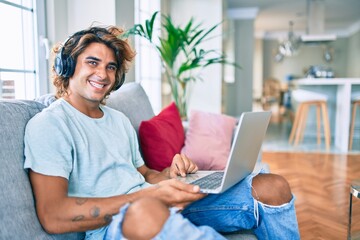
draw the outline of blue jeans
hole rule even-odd
[[[278,206],[270,206],[262,203],[254,199],[251,193],[252,178],[256,175],[252,174],[239,183],[222,194],[211,194],[204,198],[191,204],[182,211],[182,214],[177,213],[175,208],[170,209],[171,214],[161,231],[153,240],[164,240],[168,239],[177,240],[187,239],[196,240],[204,239],[215,240],[221,240],[226,239],[217,232],[231,232],[246,229],[254,229],[254,232],[258,239],[274,239],[295,240],[300,239],[294,204],[295,197],[288,203]],[[115,216],[106,233],[105,240],[114,240],[123,239],[121,228],[123,217],[129,205],[125,205],[121,209],[119,214]]]
[[[255,174],[251,174],[242,181],[222,194],[211,194],[204,198],[191,204],[183,210],[182,215],[198,226],[207,225],[219,232],[230,232],[248,229],[254,229],[254,232],[258,239],[273,239],[296,240],[300,238],[294,203],[295,197],[288,203],[278,206],[272,206],[261,203],[252,197],[252,180]]]
[[[171,208],[169,217],[165,223],[162,229],[152,240],[182,240],[186,239],[195,240],[226,240],[226,239],[210,227],[206,226],[196,226],[189,221],[188,219],[184,218],[181,214],[177,213],[178,209],[176,208]],[[112,221],[107,230],[104,240],[121,240],[125,239],[122,233],[122,228],[121,228],[124,216],[129,206],[129,203],[120,209],[120,213],[114,216]],[[138,224],[141,225],[141,223]]]

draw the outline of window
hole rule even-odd
[[[6,1],[0,0],[0,31],[2,35],[0,42],[0,98],[15,99],[34,99],[35,97],[47,92],[47,66],[45,38],[45,19],[44,0],[12,0]],[[41,85],[39,79],[43,79]],[[43,47],[38,47],[41,43]],[[40,41],[44,41],[42,44]]]
[[[159,113],[162,107],[161,100],[161,62],[158,54],[153,46],[145,39],[136,36],[135,41],[135,48],[138,54],[137,54],[135,62],[136,82],[142,83],[141,84],[149,97],[149,98],[155,113]],[[160,0],[136,0],[135,5],[135,22],[143,24],[145,20],[150,18],[155,11],[160,11],[161,4]],[[154,29],[160,29],[160,16],[157,16],[157,20],[154,24]],[[157,38],[155,34],[154,40]]]

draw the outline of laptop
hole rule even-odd
[[[263,140],[265,136],[271,115],[271,111],[264,111],[260,112],[245,112],[241,115],[237,126],[235,130],[231,148],[226,167],[225,167],[224,171],[199,171],[193,174],[189,174],[185,177],[177,177],[181,181],[200,186],[200,191],[204,193],[210,193],[217,194],[225,191],[243,179],[251,173],[252,173],[256,164]]]

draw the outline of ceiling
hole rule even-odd
[[[269,37],[274,36],[279,36],[279,34],[285,34],[289,29],[289,22],[292,21],[294,23],[293,28],[294,32],[301,34],[306,33],[308,21],[307,12],[308,1],[314,1],[312,0],[227,0],[227,5],[228,9],[239,8],[250,8],[254,7],[258,8],[258,13],[255,20],[255,31],[257,36]],[[315,0],[318,1],[322,1],[324,5],[324,15],[323,19],[324,23],[324,33],[329,34],[335,34],[340,37],[343,36],[347,36],[360,29],[360,0]]]

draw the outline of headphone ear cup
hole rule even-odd
[[[54,62],[54,68],[57,75],[65,77],[70,77],[73,75],[75,68],[75,63],[72,57],[70,56],[64,56],[63,51],[63,47],[58,54],[56,56]]]
[[[71,56],[69,56],[68,58],[67,56],[65,63],[66,61],[66,66],[65,70],[66,70],[64,74],[64,77],[71,77],[73,74],[75,70],[75,62]]]
[[[57,54],[54,60],[54,69],[57,75],[62,76],[63,74],[63,70],[64,68],[62,58],[62,48],[61,51],[58,53]]]

